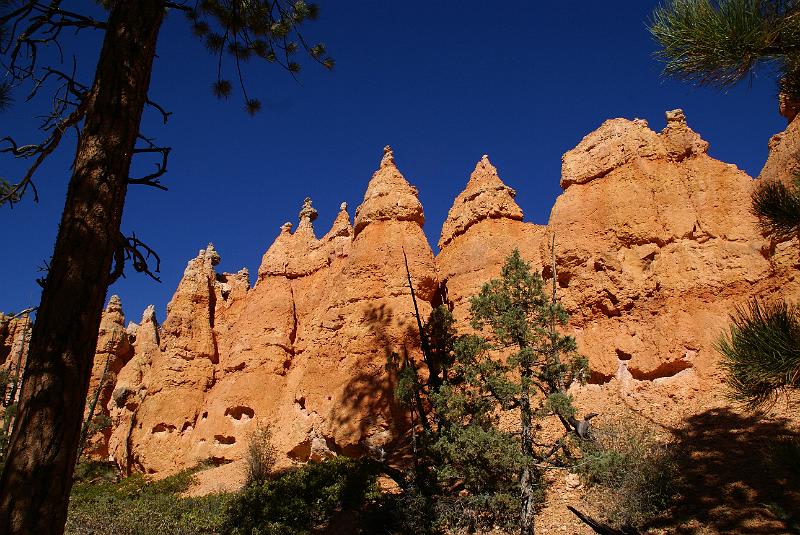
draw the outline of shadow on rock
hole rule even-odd
[[[398,450],[402,450],[408,428],[408,411],[400,405],[394,394],[396,378],[387,365],[391,356],[399,351],[404,355],[419,344],[416,332],[396,320],[390,308],[383,304],[369,307],[364,311],[364,320],[376,342],[375,347],[381,348],[383,356],[371,355],[365,358],[364,365],[360,367],[344,387],[341,404],[334,410],[332,421],[341,426],[350,427],[362,438],[359,444],[361,451],[343,453],[364,454],[394,463]]]

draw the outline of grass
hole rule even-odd
[[[115,474],[94,463],[81,466],[78,471],[78,479],[72,489],[66,533],[73,535],[155,535],[178,534],[214,534],[223,533],[222,526],[224,515],[233,496],[229,494],[217,494],[194,498],[183,497],[179,495],[190,487],[193,475],[199,468],[195,468],[158,481],[150,481],[140,474],[118,480]]]

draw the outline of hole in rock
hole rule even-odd
[[[184,422],[184,423],[181,430],[182,433],[187,431],[191,431],[193,428],[192,424],[191,423],[187,421],[188,422]]]
[[[201,416],[201,420],[206,420],[208,416],[208,412],[203,412]]]
[[[283,364],[283,366],[284,370],[288,371],[291,366],[291,359],[286,359]]]
[[[568,272],[557,272],[557,278],[558,286],[561,288],[568,288],[572,275]]]
[[[650,381],[661,378],[666,378],[674,376],[687,369],[692,368],[692,364],[684,360],[679,359],[671,362],[667,362],[660,365],[655,369],[648,372],[644,372],[636,368],[629,368],[632,377],[637,380],[646,380]]]
[[[298,399],[295,399],[295,403],[298,405],[301,410],[305,410],[305,401],[306,403],[305,397],[302,397]]]
[[[152,428],[152,434],[161,434],[170,433],[176,430],[176,426],[164,423],[160,423]]]
[[[367,453],[367,449],[363,445],[359,444],[350,444],[340,448],[337,446],[336,452],[341,455],[352,458],[357,459],[363,457]]]
[[[632,358],[632,354],[626,352],[618,348],[615,350],[618,359],[623,361],[627,361],[631,359]]]
[[[227,368],[226,371],[231,372],[241,371],[245,369],[246,365],[245,361],[240,363],[232,367]]]
[[[234,436],[220,435],[214,435],[215,440],[215,444],[220,445],[231,445],[235,444],[236,440]]]
[[[215,466],[219,466],[231,463],[233,460],[222,457],[216,456],[212,456],[207,459],[208,463]]]
[[[311,441],[307,439],[300,443],[287,453],[288,457],[296,461],[307,462],[310,456],[311,452]]]
[[[658,253],[657,249],[656,251],[653,251],[646,255],[642,257],[642,260],[649,265],[654,260]]]
[[[590,376],[587,383],[592,384],[604,384],[610,382],[614,375],[606,375],[591,369]]]
[[[254,416],[254,411],[252,408],[245,406],[236,406],[227,408],[224,414],[238,421],[246,421],[252,419]]]

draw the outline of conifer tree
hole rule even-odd
[[[222,99],[231,95],[233,84],[223,75],[230,71],[239,82],[245,109],[250,113],[258,112],[262,103],[246,90],[242,63],[252,57],[281,66],[292,75],[298,71],[297,51],[330,68],[333,64],[322,45],[308,44],[298,30],[303,23],[317,17],[316,7],[301,0],[102,0],[101,18],[86,3],[69,3],[58,0],[0,0],[7,8],[0,11],[0,26],[8,30],[0,42],[0,58],[13,92],[25,90],[30,97],[49,90],[53,101],[41,126],[42,142],[18,143],[11,137],[3,137],[0,152],[31,161],[28,171],[14,183],[4,182],[0,188],[0,204],[13,205],[27,193],[39,197],[32,178],[43,161],[63,142],[65,133],[74,129],[78,136],[65,205],[48,273],[41,281],[43,290],[30,343],[30,351],[7,462],[0,478],[0,534],[61,534],[63,530],[100,320],[108,286],[122,275],[126,261],[136,270],[157,277],[159,257],[134,235],[126,236],[119,229],[129,183],[166,189],[161,180],[167,169],[170,147],[157,146],[140,128],[144,107],[151,107],[167,121],[169,113],[149,98],[148,92],[159,33],[166,13],[181,13],[215,59],[207,65],[217,76],[212,90]],[[59,41],[65,32],[98,32],[103,37],[96,64],[92,83],[76,79],[74,65],[58,63],[59,53],[72,57]],[[131,159],[144,155],[159,158],[155,172],[142,177],[130,177]]]
[[[671,0],[654,10],[649,28],[661,48],[656,55],[666,62],[664,74],[705,85],[724,87],[734,84],[753,74],[760,67],[777,67],[781,89],[792,98],[800,98],[800,3],[793,0]]]
[[[559,333],[556,328],[566,325],[568,316],[554,295],[549,299],[545,293],[543,280],[521,257],[519,251],[515,249],[502,268],[501,277],[484,285],[479,294],[471,300],[472,324],[475,329],[490,328],[493,348],[511,352],[505,360],[492,361],[491,368],[486,377],[487,388],[502,402],[505,408],[519,408],[521,435],[521,449],[524,460],[520,472],[520,535],[534,534],[534,517],[538,485],[541,475],[536,463],[547,461],[560,449],[560,443],[543,450],[535,445],[534,418],[552,414],[560,420],[569,434],[574,430],[569,421],[575,419],[575,409],[566,388],[573,380],[585,380],[588,367],[586,359],[578,355],[574,338]]]
[[[429,407],[430,424],[421,430],[415,457],[418,466],[417,479],[423,479],[432,496],[428,497],[428,517],[434,517],[447,526],[474,530],[495,525],[517,526],[523,535],[532,535],[535,507],[542,497],[541,465],[566,463],[568,436],[585,432],[586,420],[578,422],[567,388],[574,381],[584,381],[588,373],[587,360],[577,354],[574,339],[559,332],[569,319],[554,294],[547,296],[542,278],[515,251],[506,259],[500,278],[489,281],[470,302],[473,328],[487,333],[457,336],[451,312],[443,306],[434,309],[425,327],[421,329],[428,379],[423,383],[412,362],[402,366],[396,357],[389,360],[399,377],[397,395],[412,409]],[[564,426],[564,435],[557,441],[546,444],[544,439],[535,440],[535,420],[555,416]],[[520,433],[515,433],[500,426],[503,414],[519,414]]]

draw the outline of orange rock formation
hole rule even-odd
[[[406,255],[423,316],[438,302],[450,303],[461,326],[467,328],[468,300],[489,279],[498,275],[504,258],[515,248],[550,280],[553,235],[559,296],[572,315],[570,327],[593,370],[591,385],[572,388],[579,402],[590,408],[598,404],[625,403],[661,421],[674,421],[720,402],[721,383],[714,346],[734,307],[752,296],[798,298],[796,243],[775,244],[761,235],[749,208],[753,180],[741,170],[707,156],[708,143],[688,127],[682,111],[667,112],[667,127],[657,134],[643,120],[608,120],[562,157],[562,189],[546,226],[524,223],[522,211],[486,156],[480,159],[463,192],[457,197],[443,226],[436,257],[422,232],[424,214],[416,191],[399,171],[388,146],[351,224],[345,203],[328,233],[317,239],[313,224],[317,213],[306,198],[295,232],[286,222],[265,254],[252,289],[246,269],[234,275],[214,271],[220,257],[211,245],[189,262],[161,326],[150,307],[139,325],[127,329],[135,352],[119,372],[107,407],[114,424],[108,440],[108,455],[124,468],[162,474],[206,460],[224,463],[242,459],[250,432],[259,424],[271,424],[284,464],[391,447],[406,421],[391,397],[392,385],[384,367],[389,353],[418,357],[418,340],[403,262]],[[770,159],[761,175],[785,180],[785,165],[798,138],[798,121],[770,142]],[[112,302],[104,318],[106,333],[121,332],[121,319],[111,326]]]

